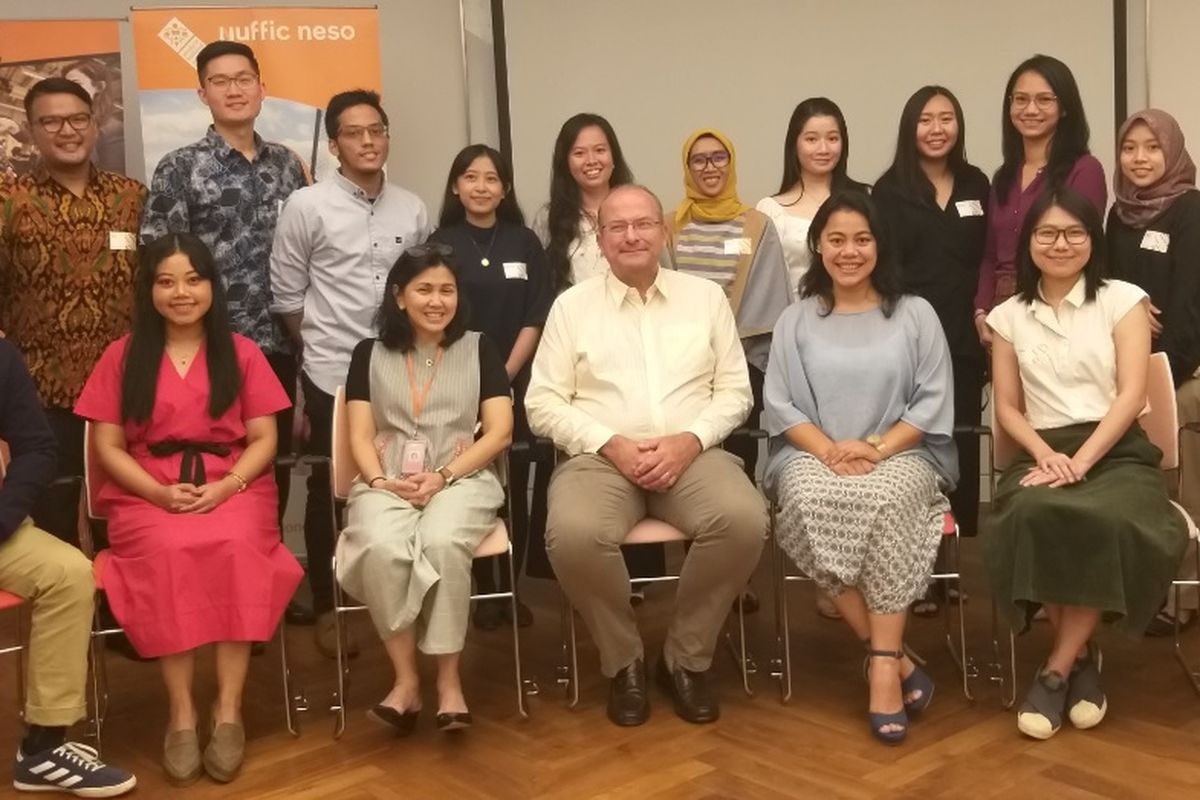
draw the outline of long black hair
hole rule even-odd
[[[1024,157],[1024,146],[1022,138],[1011,119],[1011,98],[1016,82],[1022,74],[1032,71],[1044,78],[1057,98],[1059,119],[1051,140],[1045,172],[1048,190],[1057,188],[1065,182],[1076,162],[1080,157],[1089,153],[1090,132],[1077,83],[1069,67],[1061,61],[1051,56],[1038,54],[1022,62],[1012,73],[1006,85],[1002,105],[1002,147],[1003,163],[995,173],[993,182],[997,197],[1004,202],[1011,190]]]
[[[813,219],[808,232],[808,245],[814,263],[805,273],[799,285],[800,297],[818,296],[823,300],[822,316],[828,315],[834,308],[833,283],[820,252],[820,238],[832,214],[838,211],[856,212],[864,217],[876,242],[877,260],[869,280],[881,299],[881,309],[885,317],[890,317],[902,293],[899,269],[887,227],[874,202],[866,192],[858,189],[848,189],[835,192],[820,206]]]
[[[840,157],[833,170],[831,181],[831,192],[847,189],[865,189],[866,185],[847,177],[847,168],[850,150],[847,124],[843,112],[835,102],[825,97],[811,97],[800,102],[792,112],[785,137],[783,153],[783,173],[778,193],[783,194],[799,183],[803,194],[802,170],[797,152],[797,141],[806,123],[812,118],[818,116],[830,116],[836,121],[841,138],[842,147]]]
[[[906,102],[900,117],[894,161],[881,178],[893,182],[907,196],[917,198],[930,205],[937,203],[935,190],[921,166],[921,159],[916,140],[916,132],[925,107],[934,97],[943,96],[951,103],[958,125],[957,139],[947,155],[947,165],[956,178],[960,176],[968,169],[965,148],[965,126],[961,104],[951,91],[939,85],[926,85],[917,90]]]
[[[389,349],[407,352],[415,347],[415,336],[411,322],[406,311],[400,308],[395,296],[396,292],[403,293],[405,287],[427,269],[444,267],[450,271],[458,285],[460,277],[460,269],[450,245],[433,242],[428,242],[409,248],[403,252],[390,270],[387,278],[385,295],[377,315],[380,333],[379,341]],[[467,330],[470,311],[466,292],[458,291],[456,312],[444,330],[442,345],[448,346],[462,337]]]
[[[516,197],[513,181],[513,171],[510,163],[499,151],[485,144],[473,144],[465,147],[456,155],[449,170],[439,217],[439,228],[446,228],[457,224],[466,220],[466,210],[461,199],[454,190],[457,179],[467,172],[471,165],[477,158],[486,157],[491,161],[497,173],[505,193],[496,210],[497,219],[524,227],[525,219]]]
[[[1017,272],[1016,293],[1024,302],[1030,303],[1038,298],[1041,273],[1033,259],[1031,242],[1033,233],[1043,215],[1052,208],[1057,207],[1077,219],[1088,232],[1091,246],[1091,254],[1082,271],[1085,282],[1085,298],[1089,301],[1094,299],[1098,290],[1105,282],[1107,251],[1102,219],[1092,200],[1070,187],[1063,186],[1041,193],[1030,207],[1021,230],[1016,259]]]
[[[613,168],[609,185],[610,189],[634,182],[633,175],[625,159],[613,127],[605,118],[597,114],[584,112],[573,115],[563,125],[556,139],[552,159],[548,214],[548,234],[547,251],[548,263],[559,291],[570,284],[571,269],[569,249],[578,234],[582,205],[581,192],[570,172],[569,157],[578,135],[587,127],[599,127],[607,139],[613,163]]]
[[[157,384],[166,344],[166,327],[164,319],[154,307],[153,290],[159,265],[171,255],[181,254],[187,257],[196,273],[211,284],[212,303],[203,320],[207,366],[210,385],[208,411],[210,417],[216,419],[226,412],[240,393],[242,382],[228,316],[225,294],[212,254],[202,240],[190,233],[173,233],[142,245],[139,254],[139,264],[134,284],[134,301],[132,329],[123,364],[121,411],[123,420],[147,421],[153,413]]]

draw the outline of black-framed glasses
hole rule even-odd
[[[83,132],[91,125],[93,117],[91,113],[81,112],[80,113],[63,116],[46,116],[38,118],[38,123],[48,134],[57,134],[63,129],[64,123],[77,132]]]
[[[1076,246],[1081,245],[1088,241],[1090,235],[1087,229],[1081,226],[1072,226],[1064,228],[1049,226],[1041,226],[1034,229],[1033,234],[1033,240],[1040,246],[1052,246],[1056,244],[1060,236],[1064,237],[1068,244]]]
[[[378,139],[387,137],[389,133],[387,125],[378,124],[367,126],[350,126],[338,129],[337,136],[342,137],[360,140],[364,138],[364,133],[373,139]]]
[[[228,75],[214,75],[206,78],[206,82],[210,87],[220,91],[226,91],[231,85],[235,85],[242,90],[248,90],[256,85],[259,80],[259,75],[252,72],[243,72],[232,76]]]
[[[727,151],[721,150],[708,153],[697,153],[689,156],[688,161],[689,167],[695,171],[703,171],[710,163],[714,168],[723,169],[730,163],[730,155]]]
[[[417,258],[423,258],[434,255],[444,258],[449,257],[454,255],[454,249],[449,245],[438,242],[426,242],[408,248],[405,252],[410,254]]]
[[[1009,97],[1012,108],[1020,110],[1026,108],[1032,103],[1038,110],[1047,111],[1053,108],[1058,103],[1058,99],[1056,95],[1052,93],[1041,93],[1033,95],[1022,93],[1014,93]]]

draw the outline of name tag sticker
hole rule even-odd
[[[528,280],[527,269],[527,264],[524,262],[503,262],[503,267],[506,279],[515,279]]]
[[[1162,253],[1168,253],[1170,242],[1170,234],[1151,230],[1147,230],[1144,235],[1140,245],[1141,248],[1155,252]]]
[[[109,238],[109,246],[110,250],[124,250],[131,251],[136,249],[137,241],[136,236],[133,232],[114,231],[110,231]]]
[[[957,212],[960,217],[969,217],[984,216],[984,211],[982,204],[979,200],[965,200],[956,202],[955,205]]]
[[[728,239],[724,241],[724,254],[729,255],[747,255],[751,253],[751,245],[750,238],[740,238]]]

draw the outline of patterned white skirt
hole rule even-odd
[[[939,488],[937,473],[929,463],[917,455],[902,454],[883,460],[866,476],[838,476],[811,454],[801,454],[783,466],[778,485],[779,510],[775,531],[781,546],[802,572],[811,578],[831,596],[852,587],[862,592],[869,612],[876,614],[898,613],[924,595],[943,532],[945,512],[951,507]]]

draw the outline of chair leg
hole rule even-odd
[[[1180,627],[1179,612],[1181,608],[1181,590],[1184,585],[1190,585],[1190,582],[1176,581],[1174,585],[1176,611],[1174,623],[1174,654],[1193,690],[1200,696],[1200,669],[1190,664],[1183,649],[1180,637],[1181,628]]]
[[[577,641],[577,635],[574,609],[564,595],[563,600],[565,611],[565,618],[567,630],[567,642],[569,662],[570,681],[568,685],[568,708],[574,709],[578,705],[580,697],[578,660]]]
[[[349,666],[345,651],[344,632],[342,618],[343,597],[336,576],[336,554],[332,559],[334,579],[333,584],[336,664],[337,673],[335,693],[331,710],[336,712],[333,737],[338,740],[344,734],[346,717],[345,712]]]
[[[949,557],[952,563],[952,572],[942,573],[937,577],[945,588],[946,602],[942,602],[942,613],[947,649],[960,673],[964,696],[969,702],[974,700],[970,687],[970,679],[976,676],[977,672],[969,654],[965,632],[965,610],[961,576],[960,537],[956,527],[952,540],[946,542],[940,557]],[[957,631],[952,625],[949,598],[949,591],[953,586],[957,591]]]
[[[517,610],[516,579],[513,554],[511,540],[510,540],[507,554],[504,557],[507,563],[509,578],[509,596],[511,616],[515,680],[518,711],[524,719],[529,717],[525,699],[525,687],[522,672],[518,618]]]
[[[776,614],[776,640],[779,668],[781,703],[788,703],[792,695],[792,682],[787,582],[784,570],[783,555],[777,541],[775,522],[775,507],[771,507],[771,558],[773,582],[775,586]]]
[[[92,729],[91,734],[95,742],[97,753],[102,755],[102,733],[104,716],[106,711],[107,699],[106,683],[102,677],[105,671],[104,658],[104,645],[102,637],[96,635],[96,631],[101,628],[96,611],[93,622],[93,630],[89,638],[90,682],[93,708]],[[101,689],[104,682],[105,688]]]
[[[25,717],[26,698],[25,673],[27,638],[28,631],[26,621],[27,607],[17,608],[17,644],[21,647],[15,651],[17,662],[15,671],[16,687],[16,695],[18,706],[18,715],[23,721]]]
[[[1016,683],[1016,665],[1015,636],[1009,625],[1007,633],[1009,644],[1007,666],[1002,659],[999,628],[1000,624],[998,609],[993,599],[991,606],[991,631],[993,659],[990,665],[990,681],[999,684],[1001,692],[1000,702],[1003,708],[1010,710],[1015,703],[1017,690]],[[1007,682],[1007,692],[1004,691]]]
[[[278,632],[280,651],[282,685],[284,696],[285,719],[289,733],[295,737],[300,736],[300,726],[297,712],[307,711],[307,700],[302,689],[293,694],[290,666],[287,654],[287,632],[286,620],[281,619]]]

